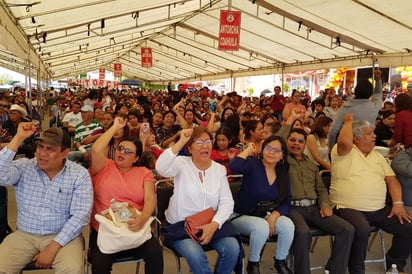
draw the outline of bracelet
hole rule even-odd
[[[394,205],[398,205],[396,204],[403,205],[404,205],[404,202],[402,201],[396,201],[391,203]]]

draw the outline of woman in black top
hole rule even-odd
[[[374,132],[376,136],[376,146],[381,146],[388,147],[388,144],[392,137],[395,124],[395,120],[396,114],[392,110],[388,110],[381,113],[381,121],[377,124]]]

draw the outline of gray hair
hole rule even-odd
[[[370,127],[370,123],[368,121],[364,121],[356,120],[355,122],[354,120],[352,126],[353,136],[360,137],[364,136],[363,135],[363,128],[366,127]]]

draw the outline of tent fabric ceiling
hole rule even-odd
[[[339,0],[331,1],[309,0],[302,1],[272,0],[153,0],[147,1],[125,0],[75,0],[67,1],[45,0],[0,0],[0,65],[19,71],[27,67],[25,60],[30,59],[33,69],[52,79],[59,79],[102,68],[113,70],[113,63],[121,63],[124,76],[151,83],[164,83],[170,81],[188,81],[227,78],[239,76],[275,73],[343,66],[369,66],[375,53],[382,66],[390,66],[411,64],[412,7],[407,0],[392,2],[380,0]],[[219,51],[218,46],[219,15],[221,9],[242,11],[239,51]],[[140,47],[151,47],[153,54],[153,68],[141,68]]]

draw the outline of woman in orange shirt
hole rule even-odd
[[[122,117],[116,117],[113,126],[97,139],[93,145],[91,151],[91,159],[92,157],[90,172],[94,190],[94,202],[92,216],[99,214],[104,210],[110,207],[112,199],[121,202],[126,202],[141,212],[141,215],[133,214],[130,216],[127,222],[129,230],[134,231],[139,231],[144,225],[154,211],[156,203],[155,188],[155,180],[150,170],[144,167],[137,166],[138,161],[142,153],[142,144],[139,139],[127,137],[122,140],[116,148],[114,160],[108,159],[105,153],[107,147],[114,134],[125,127],[127,123]],[[97,237],[99,229],[99,223],[92,217],[91,224],[91,232],[89,244],[91,253],[92,271],[93,274],[110,274],[114,259],[124,256],[135,256],[143,259],[145,263],[145,274],[159,274],[163,273],[163,257],[161,247],[157,240],[153,237],[138,247],[117,253],[111,254],[106,254],[101,251],[97,244]]]

